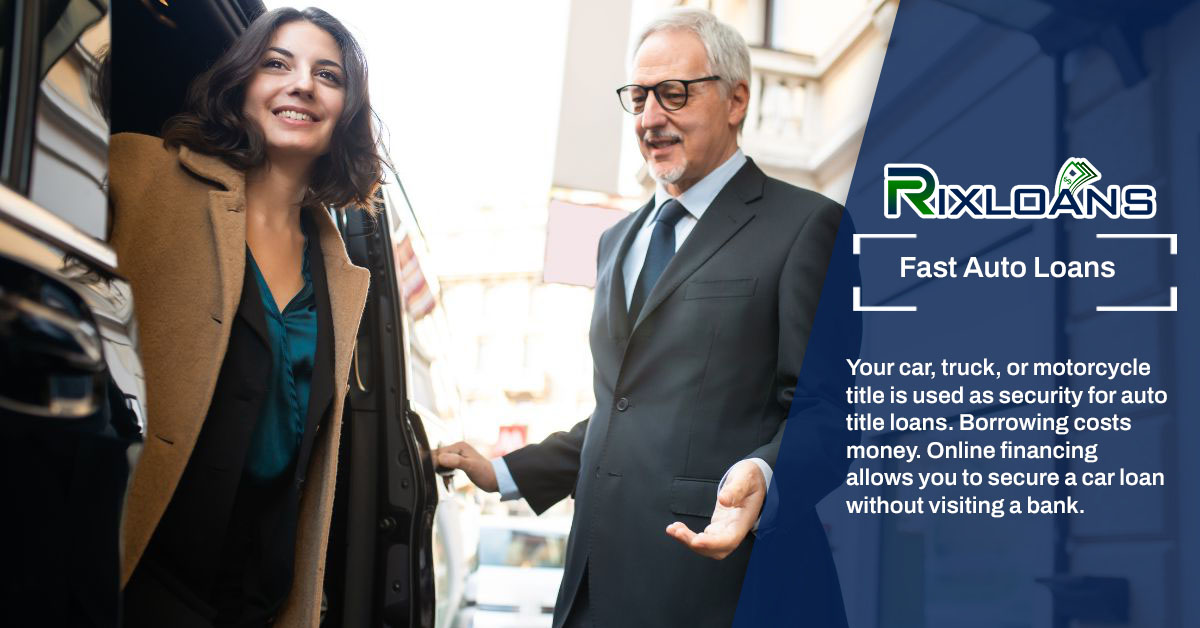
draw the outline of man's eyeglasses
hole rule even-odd
[[[648,92],[653,92],[660,106],[667,111],[677,111],[686,105],[689,93],[689,86],[694,83],[709,81],[720,80],[721,77],[715,75],[696,79],[684,80],[674,79],[662,81],[652,86],[648,86],[633,84],[626,85],[616,90],[622,106],[628,113],[636,115],[643,112]]]

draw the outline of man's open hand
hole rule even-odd
[[[488,492],[495,492],[499,490],[496,476],[491,461],[478,452],[475,448],[465,442],[459,442],[432,450],[432,458],[437,467],[464,470],[471,482],[481,489]]]
[[[700,555],[715,559],[723,559],[737,548],[759,517],[767,489],[762,472],[754,462],[743,460],[731,468],[720,491],[710,524],[699,535],[688,528],[686,524],[676,521],[666,528],[667,533]]]

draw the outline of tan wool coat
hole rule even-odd
[[[244,175],[218,158],[186,149],[167,149],[160,138],[135,134],[117,134],[110,142],[110,191],[114,220],[111,243],[118,255],[118,268],[131,281],[147,390],[147,430],[145,445],[133,477],[124,516],[122,586],[129,580],[171,498],[196,443],[216,385],[242,289],[246,241]],[[313,212],[327,277],[334,335],[334,402],[314,442],[299,512],[293,586],[275,625],[290,627],[318,626],[343,407],[354,344],[368,289],[369,271],[351,264],[334,222],[325,211],[305,209]]]

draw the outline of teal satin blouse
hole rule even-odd
[[[309,264],[309,241],[306,233],[302,266],[304,286],[280,312],[265,280],[248,247],[247,262],[252,267],[265,313],[271,356],[271,366],[266,393],[245,464],[245,472],[254,480],[266,482],[276,479],[292,465],[301,442],[306,421],[315,357],[318,328],[316,304]]]

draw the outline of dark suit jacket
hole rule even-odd
[[[738,460],[757,456],[774,466],[842,212],[839,203],[766,176],[749,161],[717,196],[664,271],[635,322],[627,318],[622,263],[636,232],[652,209],[652,202],[603,233],[599,244],[598,273],[590,337],[597,408],[589,419],[504,458],[524,498],[539,513],[573,492],[577,501],[554,625],[563,625],[587,567],[591,610],[595,626],[731,626],[754,535],[721,562],[701,557],[668,536],[664,528],[677,519],[700,531],[710,522],[719,479]],[[845,470],[844,390],[839,394],[795,401],[808,409],[788,430],[803,430],[809,480],[800,495],[811,506],[843,481]],[[823,573],[837,586],[828,547],[814,513],[809,528],[795,533],[820,537],[820,555],[795,568]],[[796,603],[823,605],[845,621],[840,599],[808,599],[798,590]]]

